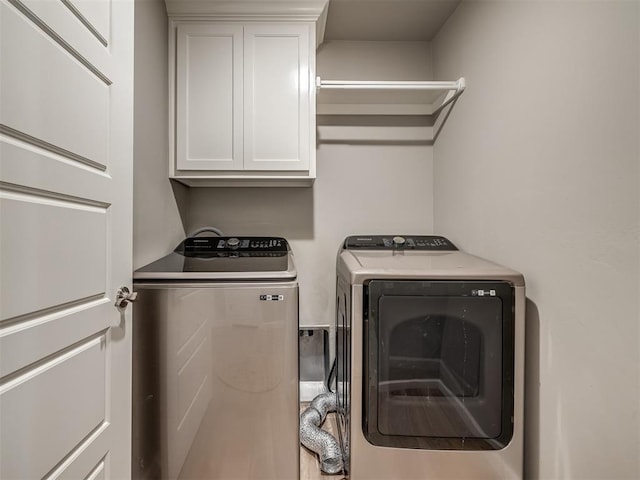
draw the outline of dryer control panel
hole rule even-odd
[[[446,238],[441,236],[425,235],[370,235],[366,236],[350,236],[346,238],[343,248],[349,250],[361,249],[374,250],[410,250],[433,251],[454,251],[459,250]]]

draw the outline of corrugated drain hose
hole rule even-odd
[[[319,455],[320,463],[320,467],[323,472],[330,474],[336,474],[341,472],[343,468],[343,462],[341,450],[337,440],[328,432],[320,428],[325,419],[328,412],[335,411],[337,399],[336,394],[332,392],[326,392],[315,397],[308,408],[301,414],[300,421],[300,438],[302,445]]]
[[[209,232],[217,234],[219,236],[223,236],[223,234],[221,230],[215,227],[208,226],[197,229],[189,234],[188,233],[188,237],[194,237],[200,234],[201,233]]]

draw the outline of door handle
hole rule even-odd
[[[137,297],[137,292],[131,292],[128,287],[124,286],[117,290],[116,296],[116,300],[114,305],[120,312],[124,312],[129,303],[135,301]]]

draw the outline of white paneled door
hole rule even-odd
[[[131,308],[123,313],[114,307],[116,290],[121,286],[131,286],[133,118],[133,0],[0,0],[0,476],[3,480],[130,478],[131,372]]]

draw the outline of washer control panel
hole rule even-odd
[[[424,235],[373,235],[371,236],[351,236],[347,237],[344,243],[344,248],[349,250],[354,249],[383,250],[406,250],[439,251],[454,251],[459,250],[449,240],[442,236]]]
[[[189,237],[179,244],[174,251],[183,255],[192,257],[199,256],[205,257],[216,256],[226,256],[230,254],[237,254],[243,256],[279,256],[286,255],[288,251],[288,245],[286,239],[279,237]]]

